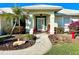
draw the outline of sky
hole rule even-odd
[[[20,7],[23,6],[33,5],[38,4],[43,4],[52,5],[61,6],[66,9],[68,9],[79,10],[79,3],[0,3],[0,8],[9,7],[14,7],[15,5],[15,4]]]

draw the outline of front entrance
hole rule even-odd
[[[41,31],[41,32],[46,30],[46,16],[36,16],[36,29],[37,31]]]

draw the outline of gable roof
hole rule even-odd
[[[0,14],[3,14],[5,12],[2,10],[0,10]]]
[[[28,10],[40,10],[38,9],[47,10],[45,9],[50,10],[61,10],[63,8],[60,6],[48,5],[42,4],[37,5],[27,6],[21,7]]]
[[[11,8],[0,8],[0,10],[6,13],[13,13]]]
[[[63,9],[58,12],[57,13],[57,14],[62,15],[79,15],[79,10],[75,10],[69,9]]]

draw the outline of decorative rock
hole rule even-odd
[[[25,41],[15,41],[13,44],[13,46],[16,46],[21,45],[25,43]]]

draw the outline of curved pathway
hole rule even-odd
[[[52,45],[49,39],[48,40],[48,35],[45,33],[43,33],[35,35],[39,37],[39,39],[37,39],[35,44],[31,47],[24,49],[20,50],[16,50],[6,51],[0,51],[0,54],[3,55],[41,55],[47,52],[52,46]]]

